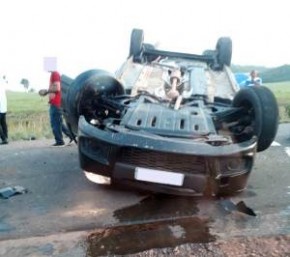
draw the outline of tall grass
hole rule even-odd
[[[7,121],[9,137],[9,141],[22,140],[28,140],[44,138],[51,138],[52,134],[50,126],[48,111],[49,106],[47,102],[47,97],[40,97],[37,93],[33,93],[15,92],[8,91],[7,94],[8,108],[7,117]]]
[[[287,82],[279,82],[269,83],[265,84],[274,94],[278,102],[279,108],[280,123],[281,122],[290,122],[290,81],[285,81]]]

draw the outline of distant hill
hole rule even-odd
[[[258,71],[259,75],[262,79],[264,83],[290,81],[290,65],[284,65],[277,67],[273,68],[269,68],[261,66],[244,66],[236,65],[232,64],[231,67],[232,71],[235,73],[239,72],[244,73],[248,73],[252,70],[254,69]]]
[[[260,77],[262,78],[265,83],[270,82],[275,82],[290,81],[290,65],[284,65],[279,67],[270,69],[262,72],[260,72]]]
[[[246,65],[244,66],[232,64],[231,67],[232,71],[235,73],[248,73],[252,70],[256,70],[260,72],[259,73],[263,72],[268,70],[269,68],[262,66],[256,66]]]

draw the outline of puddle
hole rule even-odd
[[[153,195],[144,199],[138,204],[121,209],[114,212],[114,217],[121,222],[130,222],[130,224],[137,222],[139,223],[144,221],[159,220],[166,219],[174,217],[185,217],[195,215],[199,212],[198,203],[198,199],[191,197],[182,197],[166,195],[158,195]]]
[[[115,226],[97,230],[88,236],[87,243],[87,248],[88,256],[93,257],[103,255],[120,255],[133,254],[151,249],[166,248],[173,248],[180,245],[188,243],[203,243],[215,241],[218,238],[226,238],[230,235],[231,236],[249,235],[258,233],[263,234],[261,228],[265,223],[269,223],[269,216],[264,220],[251,209],[245,202],[238,199],[193,197],[175,196],[156,194],[144,199],[137,204],[114,211],[113,217],[120,222]],[[246,197],[253,197],[255,192],[250,191],[242,196]],[[267,227],[266,232],[273,227]]]
[[[93,257],[103,255],[107,256],[110,255],[122,255],[138,253],[146,250],[158,248],[175,247],[182,244],[189,243],[202,243],[214,241],[215,237],[209,234],[208,220],[195,217],[187,217],[185,218],[171,219],[143,224],[139,224],[119,226],[104,229],[93,233],[88,237],[87,244],[87,256]]]
[[[93,257],[103,255],[116,255],[132,254],[155,248],[175,247],[182,244],[189,243],[197,243],[210,242],[215,240],[214,236],[210,234],[210,222],[209,218],[202,217],[198,217],[199,210],[197,206],[198,200],[192,197],[183,197],[164,195],[153,195],[134,205],[118,210],[114,212],[114,217],[123,225],[120,225],[109,228],[98,230],[90,235],[87,240],[88,246],[87,255]]]

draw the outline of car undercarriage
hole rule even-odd
[[[199,55],[188,54],[158,50],[143,42],[142,30],[132,30],[129,58],[114,75],[102,70],[92,70],[84,72],[75,79],[62,75],[64,116],[72,134],[78,138],[78,144],[81,168],[87,173],[93,173],[109,178],[112,183],[116,182],[154,191],[179,194],[206,194],[214,195],[236,193],[244,189],[253,165],[256,153],[268,149],[276,134],[278,121],[278,110],[276,100],[271,91],[265,87],[255,87],[239,90],[229,66],[231,57],[231,42],[229,38],[219,39],[215,50]]]

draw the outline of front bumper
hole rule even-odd
[[[126,130],[117,133],[101,130],[91,125],[81,116],[79,120],[79,131],[78,140],[80,163],[83,170],[112,178],[113,181],[155,191],[165,192],[194,193],[204,193],[208,190],[215,193],[222,191],[238,192],[244,189],[254,161],[256,150],[256,138],[237,144],[218,146],[214,146],[204,143],[195,141],[170,138],[165,138],[160,136],[138,131]],[[136,175],[138,169],[149,169],[152,179],[148,178],[140,178]],[[154,179],[154,172],[161,175],[161,181]],[[171,177],[174,181],[177,176],[182,182],[170,182]]]

